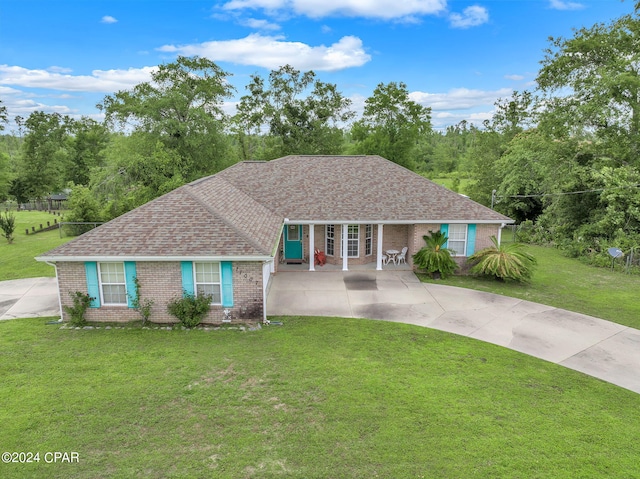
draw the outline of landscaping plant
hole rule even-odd
[[[144,299],[141,298],[141,285],[139,280],[137,276],[134,277],[135,291],[135,295],[131,297],[131,302],[134,309],[139,313],[142,320],[142,325],[145,326],[150,318],[152,307],[155,302],[151,299],[146,298]]]
[[[445,247],[448,237],[440,231],[429,231],[429,235],[424,235],[423,238],[426,244],[420,251],[413,255],[414,264],[420,269],[424,270],[434,278],[445,278],[450,275],[456,270],[458,266],[452,256],[453,251]]]
[[[188,328],[192,328],[198,325],[202,320],[209,310],[212,299],[212,296],[202,294],[197,296],[186,292],[183,297],[173,299],[167,306],[168,312],[179,320],[182,325]]]
[[[473,274],[489,276],[501,281],[508,279],[520,282],[526,282],[530,280],[535,266],[537,263],[535,258],[530,254],[523,250],[525,245],[519,243],[499,244],[496,237],[492,235],[491,239],[493,246],[477,252],[468,258],[469,263],[475,263],[469,271]]]
[[[94,299],[87,294],[82,292],[77,291],[74,293],[70,292],[73,302],[73,306],[63,306],[64,310],[71,316],[70,323],[71,325],[80,327],[86,325],[86,320],[84,317],[85,312],[89,307],[92,300]]]
[[[13,243],[14,237],[14,232],[16,227],[15,218],[14,214],[10,212],[5,212],[4,214],[0,214],[0,229],[2,230],[2,234],[7,240],[9,244]]]

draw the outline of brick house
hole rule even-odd
[[[213,295],[212,307],[206,322],[215,323],[223,321],[225,309],[238,321],[266,319],[265,307],[269,281],[281,262],[307,263],[310,271],[322,268],[314,265],[313,253],[316,248],[326,254],[327,262],[345,271],[351,266],[369,264],[379,270],[385,269],[383,256],[387,250],[407,247],[406,262],[411,267],[411,256],[425,245],[422,236],[433,230],[444,230],[449,238],[448,247],[456,251],[456,260],[461,263],[475,251],[490,246],[490,236],[500,237],[501,228],[511,219],[378,156],[290,156],[267,162],[247,161],[238,163],[214,175],[192,182],[135,209],[37,258],[55,264],[61,304],[72,305],[70,292],[83,291],[94,298],[86,317],[90,321],[127,321],[139,319],[131,303],[135,291],[134,278],[138,279],[142,297],[155,300],[152,315],[153,322],[175,322],[166,310],[166,303],[182,294],[204,292]]]

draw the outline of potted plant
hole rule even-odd
[[[413,255],[413,261],[417,268],[424,270],[435,279],[444,278],[452,274],[456,270],[458,266],[452,255],[453,251],[444,246],[448,240],[448,237],[440,231],[429,231],[429,235],[424,235],[423,238],[426,244],[420,251]]]

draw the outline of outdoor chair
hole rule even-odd
[[[401,252],[397,257],[397,264],[399,264],[401,262],[406,264],[406,254],[408,250],[408,246],[407,248],[406,246],[402,248]]]
[[[381,258],[382,262],[382,264],[388,264],[389,260],[389,257],[387,255],[383,254],[382,254]]]

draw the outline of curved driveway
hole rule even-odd
[[[518,299],[470,290],[429,283],[421,283],[411,271],[388,272],[353,271],[349,272],[280,272],[272,278],[267,304],[267,315],[303,315],[349,317],[375,319],[407,323],[437,329],[473,338],[502,346],[576,370],[633,391],[640,394],[640,331],[614,323],[581,314]],[[60,316],[56,278],[32,278],[0,282],[0,320],[30,317]]]
[[[408,323],[441,330],[496,344],[570,368],[640,393],[640,331],[601,319],[523,300],[465,289],[429,283],[421,283],[411,271],[394,272],[351,271],[347,272],[280,272],[272,278],[267,304],[267,315],[310,315],[366,318]]]

